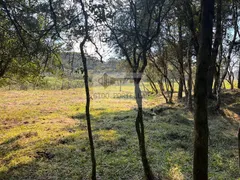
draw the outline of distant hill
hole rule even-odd
[[[91,56],[87,56],[87,64],[89,72],[90,73],[111,73],[119,71],[122,71],[118,67],[122,60],[119,60],[112,58],[105,62],[101,62],[100,60],[96,58]],[[82,66],[81,55],[80,53],[74,52],[65,52],[60,55],[62,63],[62,67],[65,73],[68,75],[75,73],[80,70]]]

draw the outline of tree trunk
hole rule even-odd
[[[80,0],[81,6],[83,12],[85,23],[85,36],[83,40],[80,44],[81,57],[82,59],[84,74],[84,79],[86,98],[86,103],[85,110],[87,123],[87,127],[89,140],[91,153],[92,169],[92,180],[96,180],[96,162],[94,145],[92,131],[91,127],[90,110],[90,96],[88,80],[88,73],[87,62],[84,50],[84,46],[88,38],[88,15],[85,9],[85,8],[84,4],[82,0]]]
[[[179,78],[179,82],[178,95],[178,99],[182,99],[183,87],[183,82],[182,77]]]
[[[88,72],[84,50],[83,48],[84,44],[81,43],[80,46],[82,61],[83,62],[84,76],[85,89],[86,97],[86,104],[85,109],[87,124],[88,134],[90,146],[91,152],[92,170],[92,180],[96,180],[96,160],[95,155],[94,144],[93,139],[91,126],[90,111],[90,95],[88,81]]]
[[[178,39],[179,37],[178,45],[179,43],[178,48],[178,59],[180,71],[179,85],[178,94],[178,99],[181,99],[182,98],[183,90],[184,83],[185,79],[184,75],[183,58],[183,53],[182,36],[182,25],[181,18],[178,18]]]
[[[221,28],[222,30],[221,20],[222,12],[221,14],[222,4],[222,0],[217,0],[217,14],[216,27],[216,31],[214,43],[213,45],[211,59],[209,67],[208,76],[208,98],[213,99],[214,97],[212,88],[213,84],[213,79],[216,72],[216,61],[218,53],[218,49],[221,42],[221,35],[222,37]]]
[[[220,81],[220,70],[221,62],[219,62],[219,66],[218,64],[216,68],[215,79],[213,93],[216,94],[217,92],[218,84]]]
[[[208,125],[207,102],[207,86],[208,72],[209,62],[211,58],[212,32],[214,12],[214,0],[201,0],[201,18],[200,41],[199,46],[200,44],[197,60],[197,67],[195,83],[195,87],[194,98],[195,102],[194,125],[194,149],[193,172],[193,180],[208,180],[208,136],[209,132]]]
[[[215,80],[214,85],[214,94],[217,94],[217,90],[220,82],[220,74],[222,62],[223,51],[223,47],[222,40],[221,38],[220,48],[219,59],[218,65],[217,63],[216,68]]]
[[[158,94],[158,90],[154,82],[149,75],[146,74],[147,77],[150,83],[150,85],[152,89],[155,93],[156,94]]]
[[[233,38],[231,42],[230,43],[228,53],[226,66],[221,79],[219,83],[218,82],[217,97],[217,102],[216,109],[217,111],[220,107],[221,103],[221,99],[220,95],[221,91],[221,87],[224,82],[226,76],[228,71],[228,69],[230,65],[231,60],[231,56],[234,46],[235,41],[237,36],[238,26],[238,17],[237,8],[235,8],[235,1],[231,2],[233,3],[233,17],[234,29]]]
[[[217,99],[216,110],[218,110],[220,108],[221,104],[221,98],[220,96],[222,84],[223,84],[226,89],[225,84],[225,82],[224,81],[227,74],[228,70],[231,60],[231,55],[233,48],[233,42],[231,42],[229,49],[227,60],[227,62],[225,68],[225,69],[219,83],[218,82],[217,95]]]
[[[141,157],[144,170],[145,175],[147,180],[153,180],[154,178],[153,174],[150,167],[147,157],[146,149],[145,144],[145,132],[143,120],[142,100],[142,96],[141,91],[139,84],[141,80],[141,77],[134,77],[135,95],[136,102],[138,107],[138,112],[137,117],[135,123],[136,130],[138,138],[139,144],[139,148]]]
[[[232,71],[231,74],[231,78],[230,82],[231,86],[231,90],[235,89],[234,88],[234,75]]]
[[[95,155],[94,144],[93,139],[91,126],[90,111],[90,97],[88,81],[88,71],[86,63],[86,58],[84,54],[83,56],[83,47],[79,48],[81,49],[82,60],[84,69],[84,81],[85,85],[86,101],[85,111],[86,115],[87,124],[88,134],[90,146],[91,152],[92,170],[92,180],[96,180],[96,162]]]
[[[188,100],[187,105],[189,110],[192,111],[193,107],[192,109],[192,55],[189,53],[191,53],[190,46],[188,52],[188,58],[187,56],[188,60]]]
[[[171,103],[173,102],[172,99],[174,91],[173,87],[170,80],[167,76],[167,68],[164,69],[164,73],[162,70],[157,64],[154,60],[152,61],[151,61],[161,75],[161,81],[158,81],[160,88],[161,91],[166,101],[166,103]],[[169,90],[168,85],[170,88],[170,94],[169,99],[166,99],[166,96],[164,94],[164,87],[162,82],[162,78],[164,78],[166,87],[166,89],[169,93]]]
[[[174,90],[172,84],[170,80],[167,76],[164,75],[166,84],[169,86],[168,90],[167,88],[168,92],[169,95],[167,96],[169,96],[168,101],[168,103],[171,103],[169,104],[173,103],[173,99],[172,101]],[[170,88],[170,92],[169,89],[169,87]]]
[[[168,103],[168,99],[164,92],[164,87],[163,89],[162,81],[161,83],[159,79],[158,81],[158,86],[159,84],[160,91],[164,98],[166,103]]]
[[[165,90],[163,82],[163,74],[162,76],[161,74],[160,79],[158,82],[160,89],[162,89],[164,92]]]

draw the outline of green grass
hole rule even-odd
[[[0,179],[90,179],[91,167],[88,139],[84,114],[85,102],[84,89],[68,89],[70,90],[0,91]],[[133,94],[133,86],[125,85],[120,93],[118,86],[111,86],[106,89],[99,87],[90,88],[93,99],[91,103],[91,113],[97,161],[97,174],[100,179],[132,179],[136,180],[143,179],[143,171],[139,154],[138,143],[134,123],[136,115],[136,104],[134,98],[129,97]],[[192,179],[193,135],[193,115],[186,110],[182,104],[176,102],[171,108],[162,112],[155,117],[145,113],[144,119],[146,130],[146,141],[149,160],[155,175],[174,180]],[[223,97],[223,105],[222,114],[216,114],[210,113],[209,121],[210,131],[209,158],[209,179],[223,179],[234,180],[239,178],[237,139],[237,132],[239,120],[240,96],[240,91],[227,91]],[[164,103],[164,98],[152,95],[143,99],[144,112],[149,112],[151,108],[170,106]],[[108,93],[109,97],[100,97],[96,95]]]

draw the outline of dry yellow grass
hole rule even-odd
[[[69,89],[71,90],[0,91],[0,179],[86,179],[90,177],[90,167],[89,149],[84,112],[85,102],[84,89]],[[96,150],[98,175],[103,179],[143,179],[141,162],[139,156],[137,138],[135,131],[134,122],[136,115],[136,111],[132,109],[136,107],[135,99],[129,96],[133,94],[133,86],[127,85],[119,93],[119,87],[110,87],[106,89],[99,87],[91,90],[93,97],[91,104],[91,114],[93,125],[93,131]],[[171,179],[191,179],[192,141],[192,115],[185,110],[181,104],[174,104],[172,110],[165,111],[154,118],[150,116],[145,116],[147,148],[150,161],[156,175],[162,175]],[[237,163],[236,159],[237,155],[237,151],[234,143],[236,139],[234,132],[236,124],[228,123],[226,117],[217,116],[211,119],[216,119],[216,121],[210,121],[210,126],[213,144],[210,148],[210,176],[219,179],[232,179],[237,178],[238,174]],[[143,104],[146,111],[152,108],[164,103],[163,98],[159,96],[149,96],[144,98]],[[99,93],[112,94],[108,97],[98,97]],[[239,108],[238,100],[233,107]],[[224,145],[224,149],[220,146]]]

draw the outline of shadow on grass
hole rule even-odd
[[[144,116],[146,141],[148,156],[153,170],[156,176],[163,176],[167,178],[173,178],[174,176],[183,177],[183,179],[192,179],[192,160],[193,150],[192,146],[193,138],[193,122],[186,111],[178,107],[172,107],[155,113],[153,109],[144,109],[145,114]],[[136,110],[133,109],[128,111],[122,111],[115,113],[103,112],[98,116],[92,116],[93,130],[97,161],[97,174],[103,179],[143,179],[143,171],[139,154],[138,143],[135,127]],[[54,158],[47,158],[44,154],[39,156],[36,150],[31,161],[25,164],[12,165],[5,163],[8,169],[0,172],[0,179],[89,179],[91,170],[89,147],[86,129],[85,114],[76,114],[73,119],[79,120],[79,126],[72,128],[71,134],[57,139],[52,139],[50,143],[46,144],[42,147],[41,152],[53,154]],[[235,148],[235,137],[230,133],[236,126],[230,124],[223,132],[222,129],[225,125],[221,119],[216,123],[210,123],[210,130],[211,140],[215,142],[210,145],[210,169],[211,177],[216,177],[225,179],[238,178],[238,171],[236,158],[237,156]],[[7,139],[3,145],[7,145],[15,143],[18,139]],[[79,133],[79,129],[84,132],[86,133]],[[154,108],[159,110],[159,107]]]

